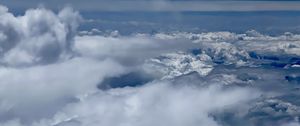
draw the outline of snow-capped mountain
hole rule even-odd
[[[192,72],[197,72],[200,76],[205,76],[209,74],[209,72],[213,70],[213,63],[211,57],[205,54],[205,53],[197,55],[190,54],[182,52],[178,52],[174,53],[171,53],[147,60],[144,66],[145,70],[151,72],[151,73],[155,73],[162,76],[162,79],[173,78],[191,73]]]

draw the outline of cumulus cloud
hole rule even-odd
[[[0,6],[0,70],[1,86],[0,101],[0,119],[1,125],[12,126],[24,124],[28,124],[39,119],[50,117],[67,104],[76,101],[77,96],[91,92],[97,91],[97,86],[105,77],[116,76],[127,71],[123,66],[115,61],[108,58],[100,60],[90,58],[78,57],[73,57],[72,47],[74,43],[74,40],[81,17],[79,13],[68,7],[57,13],[55,13],[42,7],[35,9],[28,9],[23,16],[14,16],[5,6]]]
[[[57,14],[51,11],[44,8],[30,9],[26,11],[24,15],[20,16],[15,16],[11,13],[10,13],[6,7],[1,6],[0,13],[0,39],[1,63],[3,64],[17,66],[30,65],[38,63],[43,63],[45,64],[59,60],[67,57],[73,42],[73,38],[74,36],[80,20],[81,19],[79,14],[71,8],[66,8],[62,10]]]

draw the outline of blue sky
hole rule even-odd
[[[71,6],[76,10],[78,10],[85,19],[89,19],[96,20],[93,22],[88,22],[81,24],[80,30],[86,30],[94,28],[105,30],[118,30],[122,33],[145,32],[174,30],[203,31],[221,31],[244,32],[250,29],[253,29],[263,33],[272,34],[281,34],[287,31],[295,33],[300,33],[300,13],[300,0],[294,0],[283,1],[277,0],[267,0],[263,1],[257,0],[248,1],[244,0],[238,0],[234,1],[230,0],[199,0],[118,0],[26,0],[26,3],[22,0],[0,0],[0,3],[8,7],[10,11],[16,14],[22,14],[27,8],[35,8],[38,6],[44,6],[53,10],[59,10],[67,5]],[[131,22],[138,22],[139,25],[137,25]],[[184,13],[193,11],[196,13]],[[160,13],[162,12],[172,12],[170,13]],[[143,13],[145,12],[152,12],[150,13]]]
[[[205,0],[52,0],[45,1],[47,0],[26,0],[26,3],[22,0],[1,0],[0,4],[3,4],[13,9],[23,9],[31,7],[35,7],[41,5],[45,6],[49,8],[56,9],[61,8],[66,5],[70,5],[79,10],[90,11],[300,11],[300,0],[287,0],[289,1],[271,0],[263,1],[257,0],[251,1],[241,0],[237,0],[233,1],[227,0],[219,1],[215,0],[211,1]]]

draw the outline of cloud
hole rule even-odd
[[[218,32],[196,33],[179,32],[167,33],[145,34],[135,34],[126,36],[103,34],[98,35],[91,32],[87,32],[89,35],[82,34],[75,37],[75,41],[73,51],[79,55],[86,57],[91,57],[99,59],[112,58],[124,64],[135,66],[139,64],[142,64],[147,60],[151,58],[161,56],[167,53],[173,53],[179,51],[187,51],[191,53],[195,53],[194,55],[202,54],[207,55],[212,59],[214,63],[220,64],[240,66],[245,66],[253,63],[251,58],[268,57],[273,57],[281,59],[288,64],[293,64],[295,61],[291,58],[299,55],[300,44],[298,40],[300,35],[289,33],[277,36],[270,36],[261,34],[254,30],[250,30],[243,34],[238,34],[230,32]],[[290,58],[284,58],[283,55],[288,55],[293,56]]]
[[[44,117],[48,117],[55,113],[59,109],[68,103],[76,101],[76,96],[95,91],[97,90],[97,84],[99,84],[104,77],[115,76],[125,72],[125,69],[119,64],[110,60],[99,61],[91,59],[80,58],[76,58],[65,62],[43,66],[38,66],[20,69],[10,68],[1,68],[0,71],[1,90],[0,97],[0,120],[4,120],[18,118],[22,121],[29,122]]]
[[[100,125],[117,126],[123,125],[124,126],[163,126],[167,125],[178,126],[186,125],[193,126],[202,125],[219,126],[218,122],[214,120],[212,116],[214,113],[221,112],[234,107],[241,106],[257,97],[260,93],[253,93],[252,89],[242,88],[224,90],[220,87],[215,86],[205,87],[204,88],[189,86],[177,87],[168,82],[155,82],[139,88],[127,88],[104,91],[100,91],[82,98],[78,103],[70,104],[56,115],[52,120],[44,120],[35,124],[36,126],[40,126],[52,124],[55,126],[69,125],[78,126],[96,126]]]
[[[296,122],[292,122],[290,123],[284,124],[281,126],[300,126],[300,124]]]
[[[126,36],[115,37],[109,36],[94,35],[94,36],[85,35],[83,36],[77,36],[75,39],[74,51],[82,56],[88,57],[92,57],[96,58],[101,59],[109,57],[119,61],[125,64],[130,64],[134,65],[143,63],[145,59],[160,55],[161,53],[172,52],[183,49],[183,50],[194,47],[197,47],[197,44],[187,42],[183,40],[172,40],[162,39],[146,35],[135,35],[126,37]]]
[[[57,14],[56,14],[51,11],[44,8],[30,9],[26,11],[24,15],[20,16],[15,16],[11,13],[7,11],[7,8],[1,6],[0,13],[0,49],[1,55],[0,62],[5,65],[20,66],[36,64],[45,64],[57,61],[68,57],[68,53],[72,45],[74,36],[77,28],[79,24],[80,18],[78,12],[73,11],[72,8],[66,8],[62,10]]]

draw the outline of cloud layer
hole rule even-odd
[[[1,126],[141,126],[164,125],[185,126],[207,125],[212,126],[235,125],[241,120],[258,120],[262,118],[250,117],[252,107],[258,106],[258,113],[267,108],[275,111],[282,107],[296,106],[286,101],[277,106],[268,105],[269,97],[279,99],[278,95],[290,90],[288,86],[281,84],[290,84],[288,80],[297,81],[297,68],[300,45],[298,40],[300,36],[289,33],[274,37],[261,34],[255,31],[249,31],[244,34],[239,34],[228,32],[191,33],[181,32],[146,34],[135,34],[124,36],[120,35],[116,32],[104,35],[96,35],[91,32],[101,33],[98,29],[90,32],[81,32],[79,36],[77,29],[81,20],[80,14],[71,8],[65,8],[56,13],[42,7],[27,10],[24,15],[16,16],[9,12],[6,7],[0,5],[0,121]],[[122,79],[125,75],[136,75],[131,73],[138,73],[151,79],[139,85],[109,86],[105,89],[100,88],[104,79],[122,78],[121,80],[110,82],[118,85],[130,82]],[[280,118],[285,113],[289,120],[278,119],[271,124],[297,125],[297,120],[290,120],[299,115],[283,111],[278,113]],[[255,125],[257,123],[249,121],[249,126]],[[139,79],[137,75],[131,79]],[[288,81],[283,76],[287,74]],[[285,90],[279,93],[275,90]],[[261,103],[257,100],[266,101]],[[267,66],[266,69],[260,66]]]
[[[129,88],[112,90],[107,92],[99,92],[82,99],[79,103],[71,104],[68,106],[52,120],[47,120],[37,125],[41,126],[53,121],[57,126],[64,125],[83,126],[87,125],[92,126],[104,125],[115,126],[153,126],[151,125],[163,126],[167,125],[178,126],[186,125],[193,126],[202,125],[219,126],[218,122],[213,119],[212,114],[224,111],[233,107],[242,106],[249,101],[256,97],[260,94],[252,95],[253,92],[249,89],[234,89],[224,90],[219,87],[212,86],[205,89],[188,87],[175,87],[171,84],[166,82],[162,82],[158,83],[151,83],[147,86],[135,89]]]

